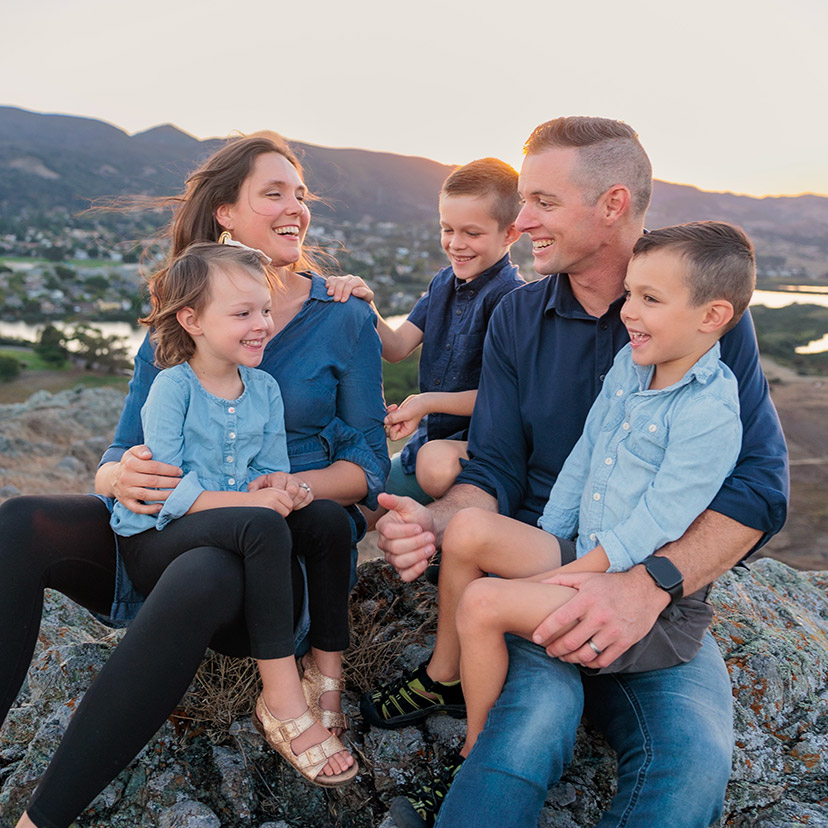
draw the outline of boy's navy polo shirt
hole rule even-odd
[[[533,282],[511,293],[498,307],[489,326],[475,411],[469,434],[469,457],[456,482],[474,485],[497,498],[500,512],[533,525],[542,513],[550,491],[566,459],[581,434],[586,417],[617,352],[630,340],[619,315],[624,297],[617,299],[599,319],[588,315],[574,296],[567,275],[555,275]],[[765,533],[761,544],[781,528],[785,520],[789,487],[786,445],[761,367],[752,320],[747,311],[738,324],[721,338],[721,360],[730,367],[738,380],[743,439],[736,467],[710,505],[710,509]]]
[[[450,266],[439,271],[432,280],[427,291],[419,300],[407,319],[424,333],[419,368],[419,392],[459,392],[477,389],[480,377],[484,339],[492,313],[503,296],[525,283],[507,253],[501,260],[472,280],[465,282],[456,278]],[[401,457],[403,471],[414,475],[417,451],[426,441],[437,439],[466,439],[470,418],[433,412],[425,417],[404,448]]]

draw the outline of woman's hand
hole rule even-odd
[[[256,478],[247,485],[250,493],[267,489],[274,489],[284,492],[290,497],[292,510],[298,510],[310,504],[313,499],[313,494],[310,486],[299,476],[284,472],[275,472]]]
[[[384,421],[386,433],[390,440],[395,441],[405,438],[414,433],[423,417],[429,413],[425,394],[417,394],[408,396],[399,406],[392,404],[388,406],[386,416]]]
[[[329,276],[326,280],[327,294],[333,297],[335,301],[344,302],[352,295],[367,302],[371,303],[374,298],[374,293],[368,285],[361,278],[351,274],[341,276]]]
[[[157,514],[161,510],[163,502],[182,477],[182,469],[169,464],[153,460],[151,450],[145,445],[139,445],[126,450],[118,462],[109,464],[100,470],[103,474],[96,475],[96,482],[99,492],[115,497],[124,507],[137,514]],[[108,476],[108,485],[104,482]]]
[[[271,509],[275,511],[283,517],[287,517],[294,509],[293,498],[286,490],[272,487],[267,487],[245,493],[247,505]]]

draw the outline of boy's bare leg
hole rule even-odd
[[[422,490],[431,497],[437,499],[441,497],[451,488],[462,469],[460,459],[468,459],[467,442],[456,440],[436,440],[426,442],[417,452],[416,475],[417,482]]]
[[[470,585],[463,595],[458,608],[456,620],[461,647],[460,670],[467,711],[467,738],[460,755],[467,756],[484,726],[489,712],[503,689],[508,669],[508,654],[504,634],[510,632],[531,640],[532,634],[540,622],[573,596],[577,590],[562,586],[539,583],[538,579],[545,577],[551,573],[543,573],[530,580],[503,580],[495,578],[481,579]]]
[[[479,508],[461,510],[451,521],[444,534],[439,582],[439,605],[437,634],[434,651],[426,670],[431,679],[440,682],[450,682],[459,678],[460,646],[456,625],[456,613],[459,602],[468,585],[490,573],[506,578],[521,578],[547,572],[560,566],[560,548],[556,538],[540,529]]]

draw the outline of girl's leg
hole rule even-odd
[[[503,580],[495,578],[478,579],[467,588],[459,604],[456,619],[461,646],[460,667],[463,688],[467,709],[467,738],[460,755],[467,756],[484,726],[489,712],[503,689],[508,669],[508,654],[504,634],[513,633],[530,640],[533,632],[541,621],[576,594],[572,588],[526,580]]]
[[[471,508],[462,510],[451,520],[444,534],[438,598],[439,602],[438,625],[435,648],[426,671],[430,678],[440,682],[449,682],[459,677],[460,646],[455,619],[458,603],[469,584],[491,573],[506,578],[522,578],[560,566],[560,548],[556,538],[540,529],[486,510]]]
[[[114,592],[116,559],[113,535],[109,527],[109,512],[98,498],[87,495],[73,496],[28,496],[12,498],[0,505],[0,652],[0,725],[3,722],[21,687],[31,660],[40,626],[44,587],[56,589],[88,609],[104,614],[109,612]]]
[[[425,443],[417,453],[416,470],[416,479],[422,490],[432,498],[440,498],[451,488],[462,469],[460,459],[468,459],[467,449],[468,445],[467,441],[451,440],[433,440]]]

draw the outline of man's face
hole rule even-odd
[[[574,148],[555,148],[526,156],[521,169],[518,188],[524,205],[516,221],[517,229],[532,239],[535,271],[542,275],[565,273],[576,276],[588,268],[605,241],[607,234],[607,224],[601,219],[603,199],[599,199],[597,204],[589,205],[574,174],[579,163],[578,150]]]

